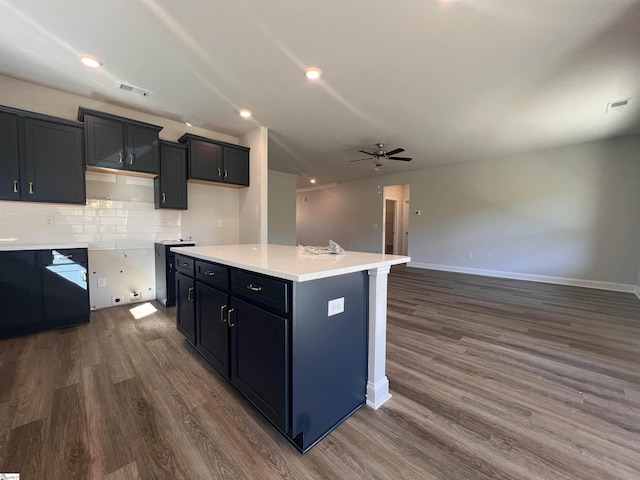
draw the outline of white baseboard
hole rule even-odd
[[[581,279],[539,275],[481,269],[415,262],[410,262],[406,265],[409,267],[478,275],[493,277],[557,284],[622,292],[635,293],[640,299],[640,288],[634,285]]]

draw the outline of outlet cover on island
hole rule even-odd
[[[331,316],[344,312],[344,297],[339,298],[328,301],[328,316]]]

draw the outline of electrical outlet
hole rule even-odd
[[[470,251],[467,252],[467,257],[468,259],[472,259],[473,257],[473,253]]]
[[[97,285],[99,288],[103,288],[107,286],[107,279],[103,277],[101,277],[99,278],[98,279]]]
[[[344,312],[344,297],[339,298],[328,301],[328,316],[331,316]]]
[[[493,260],[492,259],[492,253],[490,252],[489,251],[486,255],[486,259],[489,261]]]
[[[223,221],[222,219],[219,219],[217,225],[218,227],[222,227],[224,226]]]

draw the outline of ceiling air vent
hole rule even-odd
[[[624,109],[629,103],[631,99],[631,98],[622,100],[612,102],[607,105],[607,108],[606,112],[611,112],[620,111]]]
[[[148,90],[119,82],[117,84],[117,88],[121,90],[140,95],[140,96],[147,97],[152,93]]]

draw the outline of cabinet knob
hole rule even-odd
[[[222,305],[220,309],[220,320],[224,323],[228,320],[225,318],[224,311],[227,307],[226,303],[225,305]]]
[[[227,322],[229,326],[230,327],[234,327],[236,323],[232,323],[231,316],[231,315],[235,310],[236,309],[232,308],[228,310],[227,318]]]
[[[124,152],[120,151],[122,152],[119,152],[119,163],[123,163],[124,161]]]
[[[260,286],[254,286],[253,284],[249,284],[247,287],[247,289],[255,292],[259,292],[262,291],[262,287]]]
[[[17,180],[13,180],[13,192],[16,193],[18,192],[18,182]]]
[[[34,187],[33,182],[29,182],[29,194],[33,194],[34,192]]]

